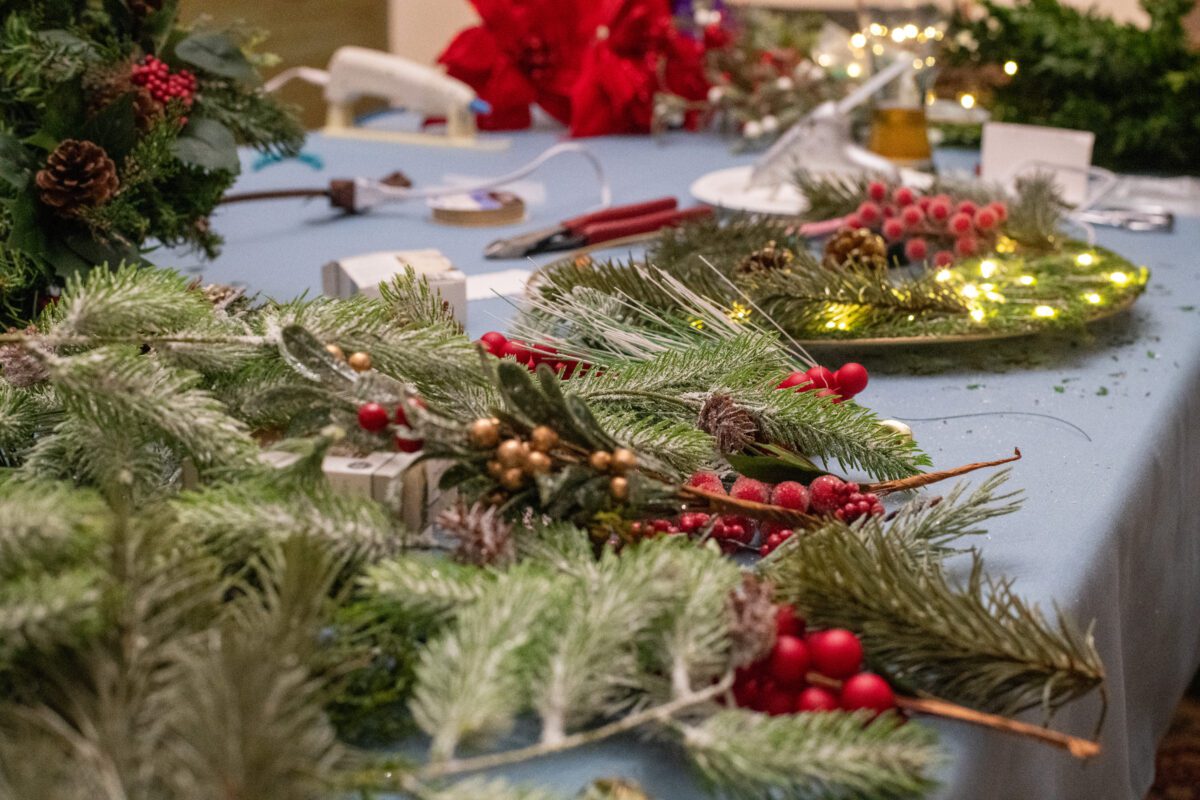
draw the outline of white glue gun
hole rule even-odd
[[[474,114],[490,112],[490,106],[478,97],[468,85],[434,68],[390,53],[354,46],[344,46],[335,51],[325,71],[304,66],[285,70],[264,85],[266,92],[274,91],[295,78],[323,87],[327,105],[326,134],[413,141],[413,137],[442,140],[447,144],[474,144],[476,132]],[[445,137],[357,128],[354,123],[353,104],[363,97],[381,98],[398,107],[430,117],[445,118],[446,133]]]

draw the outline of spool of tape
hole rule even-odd
[[[491,190],[473,192],[443,196],[429,199],[429,203],[434,220],[446,224],[462,226],[496,226],[518,223],[525,218],[525,205],[522,199],[511,192]]]

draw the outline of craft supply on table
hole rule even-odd
[[[639,203],[615,207],[566,220],[552,227],[494,241],[485,248],[485,256],[490,259],[520,258],[541,253],[580,248],[640,234],[656,232],[664,228],[711,216],[713,212],[711,208],[701,206],[680,210],[676,198],[664,197]]]
[[[428,202],[434,220],[444,224],[464,226],[493,226],[513,224],[522,221],[525,216],[525,203],[521,198],[511,192],[482,190],[431,198]]]
[[[381,251],[342,258],[324,265],[322,269],[322,289],[327,296],[343,298],[358,294],[379,298],[379,286],[402,274],[410,267],[439,295],[452,311],[454,319],[465,326],[467,319],[467,295],[466,278],[440,250],[433,249],[398,251]]]

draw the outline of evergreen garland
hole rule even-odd
[[[597,346],[596,368],[571,380],[482,356],[410,272],[374,299],[217,304],[173,273],[129,267],[79,276],[29,330],[0,334],[0,431],[11,468],[0,482],[0,685],[12,688],[0,710],[0,788],[22,798],[85,798],[102,792],[186,799],[231,790],[258,798],[317,798],[350,789],[399,792],[404,797],[537,797],[546,793],[467,776],[478,769],[517,763],[624,733],[652,734],[676,743],[716,791],[729,795],[920,797],[928,794],[939,756],[926,729],[842,713],[772,718],[719,706],[744,658],[730,605],[745,572],[714,547],[674,538],[629,537],[629,520],[710,501],[679,482],[694,466],[725,466],[711,436],[696,429],[696,409],[714,389],[755,413],[771,441],[856,464],[882,476],[913,474],[924,458],[911,444],[881,434],[867,409],[773,389],[792,358],[770,333],[732,327],[691,342],[669,335],[649,348],[635,329],[619,353]],[[900,686],[954,689],[955,697],[983,708],[1020,707],[1044,693],[1055,706],[1094,687],[1103,673],[1089,641],[1024,609],[1008,588],[945,588],[939,561],[990,517],[1014,508],[991,480],[932,507],[920,498],[902,509],[883,534],[870,526],[814,528],[766,562],[784,599],[796,598],[816,622],[851,622]],[[414,394],[428,405],[406,404],[430,457],[450,458],[449,480],[469,499],[491,496],[486,457],[465,433],[470,422],[492,412],[514,431],[552,422],[571,448],[634,447],[638,461],[628,498],[615,503],[607,482],[576,463],[564,476],[549,475],[488,516],[458,518],[512,540],[505,561],[458,564],[435,552],[445,546],[403,530],[389,505],[333,493],[320,471],[330,447],[361,453],[380,444],[352,421],[359,403],[380,397],[397,404]],[[905,603],[898,612],[852,590],[856,574],[899,596],[917,585],[935,590],[944,625],[989,624],[995,632],[987,647],[953,643]],[[386,743],[417,728],[429,736],[429,757],[411,760],[355,751],[347,743]],[[489,744],[523,717],[538,721],[536,741],[475,756],[466,745]],[[327,351],[332,345],[369,351],[377,369],[355,374]],[[285,469],[260,464],[256,436],[299,456]],[[794,554],[819,544],[833,555],[817,564]],[[729,513],[771,513],[771,507],[729,501]],[[199,468],[197,488],[180,486],[184,462]],[[923,639],[905,631],[914,624],[932,632]],[[991,612],[975,596],[1000,598]],[[1036,632],[1037,652],[1019,642]],[[808,580],[826,599],[814,603]]]
[[[1097,10],[1080,10],[1053,0],[1029,0],[1010,6],[983,0],[980,15],[957,12],[943,41],[943,58],[952,65],[978,71],[982,75],[991,69],[1001,80],[983,82],[994,119],[1091,131],[1096,134],[1094,160],[1101,165],[1124,171],[1163,171],[1194,175],[1200,167],[1194,136],[1200,111],[1200,54],[1189,43],[1183,20],[1195,5],[1191,0],[1143,0],[1141,4],[1151,19],[1145,30],[1131,23],[1120,24]],[[1000,67],[1011,61],[1017,64],[1017,71],[1009,77]]]

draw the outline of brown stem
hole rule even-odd
[[[323,197],[330,197],[330,190],[326,188],[305,188],[303,189],[287,189],[232,193],[224,195],[220,200],[220,204],[228,204],[242,202],[281,199]]]
[[[933,697],[922,698],[898,695],[895,704],[906,711],[960,721],[994,730],[1037,740],[1066,750],[1074,757],[1082,760],[1097,756],[1101,749],[1099,743],[1039,726],[994,714],[983,712]],[[807,676],[808,682],[833,689],[840,689],[842,682],[811,671]]]
[[[900,491],[915,489],[924,486],[969,473],[976,470],[991,467],[998,466],[1019,460],[1022,456],[1019,448],[1014,448],[1014,456],[991,461],[973,463],[947,470],[919,474],[906,478],[870,484],[864,484],[860,490],[864,493],[873,493],[880,496]]]

